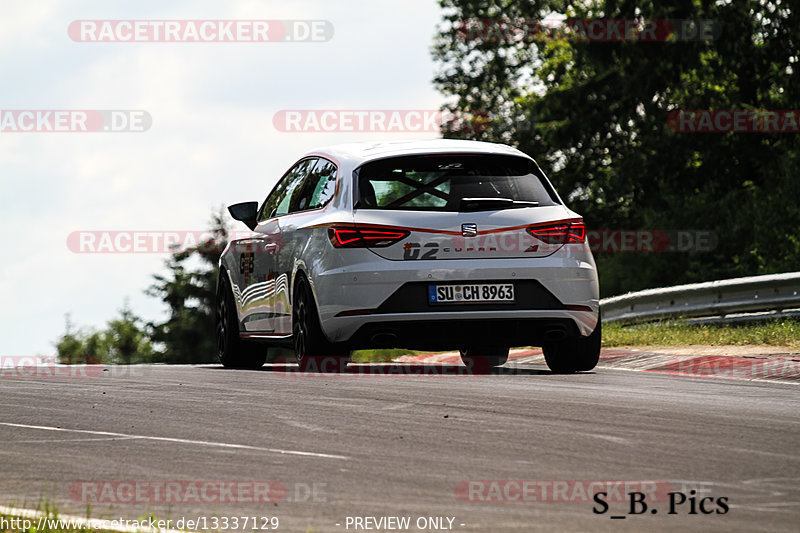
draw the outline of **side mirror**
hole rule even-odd
[[[243,202],[228,206],[228,211],[234,219],[243,222],[249,229],[254,230],[257,225],[257,220],[258,202]]]

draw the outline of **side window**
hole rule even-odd
[[[325,159],[319,159],[314,171],[317,176],[317,180],[311,194],[309,208],[319,208],[325,205],[332,199],[336,189],[337,168],[335,164]]]
[[[274,217],[283,215],[289,213],[289,207],[292,197],[299,191],[299,187],[307,175],[309,169],[313,167],[317,160],[315,157],[309,159],[305,159],[293,167],[284,175],[265,201],[260,211],[258,219],[260,222]]]
[[[307,176],[310,169],[312,169],[316,162],[316,158],[310,158],[302,161],[291,170],[287,182],[286,188],[282,193],[277,206],[274,216],[281,216],[289,213],[293,198],[297,196],[301,191],[301,186]]]
[[[316,209],[324,206],[332,198],[335,191],[336,185],[337,168],[335,164],[328,160],[320,158],[314,167],[309,173],[307,178],[303,184],[301,193],[297,196],[296,201],[292,201],[291,212],[312,209]]]

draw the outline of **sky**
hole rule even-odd
[[[429,53],[441,12],[435,0],[384,0],[140,1],[0,1],[0,108],[8,118],[8,110],[143,110],[153,121],[145,132],[23,132],[0,129],[0,224],[4,231],[5,252],[0,267],[0,355],[53,355],[55,342],[64,331],[66,312],[76,326],[101,329],[128,300],[134,312],[146,320],[163,320],[166,310],[160,301],[144,294],[155,273],[164,273],[165,253],[79,253],[67,244],[71,233],[93,231],[201,231],[207,229],[212,210],[241,201],[263,199],[283,172],[303,153],[317,146],[364,140],[437,137],[435,133],[284,132],[276,130],[272,118],[283,109],[437,110],[445,100],[431,84],[437,68]],[[324,20],[333,31],[331,39],[317,42],[84,42],[71,39],[70,23],[83,20]]]

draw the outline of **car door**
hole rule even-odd
[[[250,272],[250,276],[244,278],[245,289],[242,294],[243,324],[245,331],[282,335],[291,334],[291,329],[285,331],[277,325],[287,322],[279,320],[286,314],[291,319],[290,310],[278,295],[286,291],[287,277],[276,272],[276,256],[285,245],[280,229],[278,217],[289,212],[289,208],[292,197],[296,195],[301,184],[308,171],[316,162],[316,158],[309,158],[298,162],[284,175],[264,202],[259,211],[255,230],[256,236],[250,242],[249,257],[240,258],[240,263],[244,263],[244,272]]]
[[[278,229],[283,246],[274,254],[275,266],[278,278],[287,282],[279,284],[274,303],[275,307],[275,326],[277,330],[291,331],[291,312],[283,312],[291,309],[289,283],[292,278],[296,261],[311,262],[317,260],[322,254],[309,253],[309,239],[311,230],[306,228],[314,226],[314,219],[322,208],[326,206],[333,197],[336,190],[337,168],[334,163],[324,158],[318,158],[313,165],[307,167],[305,175],[300,185],[290,196],[287,213],[279,212]]]

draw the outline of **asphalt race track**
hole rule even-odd
[[[378,365],[379,375],[300,375],[290,366],[265,366],[261,371],[234,371],[215,366],[148,366],[105,370],[86,377],[0,377],[0,504],[34,508],[41,497],[55,504],[60,512],[86,516],[88,498],[101,496],[100,503],[90,503],[92,517],[136,518],[150,512],[161,518],[279,517],[278,531],[397,531],[367,518],[410,517],[409,531],[797,531],[800,515],[800,384],[689,377],[610,369],[580,375],[554,376],[542,364],[518,364],[487,376],[463,376],[457,367],[421,372],[415,365]],[[199,501],[188,489],[210,481],[237,482],[252,489],[253,482],[270,482],[272,503],[250,503],[248,495]],[[140,488],[175,481],[182,489],[176,500],[144,493],[138,502],[126,502],[131,484]],[[633,516],[622,482],[650,496],[647,511]],[[600,507],[586,488],[608,487],[608,512],[595,514]],[[669,492],[682,492],[687,499],[670,514]]]

